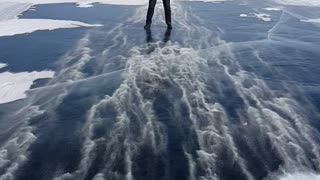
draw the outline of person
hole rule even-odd
[[[145,29],[149,29],[151,28],[153,13],[154,15],[154,11],[157,1],[158,0],[149,0],[149,5],[147,15],[146,21],[146,25],[144,27]],[[170,0],[163,0],[163,4],[165,12],[165,18],[167,26],[168,29],[172,29],[171,20],[171,13]]]

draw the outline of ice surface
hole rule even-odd
[[[120,5],[143,5],[149,2],[145,0],[40,0],[42,1],[36,0],[12,0],[11,3],[22,4],[46,4],[65,3],[77,3],[79,7],[83,7],[84,8],[88,7],[92,7],[92,4],[95,3],[107,4]],[[217,3],[226,1],[228,0],[176,0],[179,1],[193,1],[210,2]],[[7,0],[0,0],[0,3],[8,3],[7,2]],[[1,7],[2,5],[0,4],[0,5]],[[1,17],[1,13],[0,15]]]
[[[108,4],[127,5],[142,5],[148,2],[149,1],[141,0],[12,0],[11,2],[25,3],[38,4],[46,4],[65,3],[73,3],[86,4],[97,3]],[[5,2],[8,0],[0,0],[0,2]]]
[[[93,25],[75,21],[61,21],[55,20],[35,19],[31,20],[25,19],[18,19],[17,16],[23,12],[29,9],[32,5],[39,4],[65,3],[77,3],[79,7],[91,7],[93,2],[94,3],[96,2],[105,4],[126,5],[142,5],[148,2],[145,0],[97,0],[41,0],[43,1],[35,0],[14,0],[8,3],[7,0],[0,0],[0,36],[10,36],[18,34],[31,33],[38,30],[52,30],[62,28],[73,28],[82,26],[89,27],[93,27],[98,25]],[[213,2],[222,2],[226,0],[195,0],[193,1]],[[184,0],[187,1],[191,1],[193,0]]]
[[[81,6],[79,7],[87,7],[91,5],[89,4],[96,3],[108,4],[121,5],[142,5],[148,3],[148,1],[144,0],[12,0],[11,2],[23,3],[40,4],[44,4],[63,3],[77,3]],[[177,0],[180,1],[193,1],[212,2],[223,2],[227,0]],[[0,4],[1,2],[5,2],[8,0],[0,0]]]
[[[293,31],[287,27],[292,24],[286,22],[289,15],[284,14],[278,22],[262,23],[256,20],[253,13],[247,14],[252,20],[242,26],[255,27],[256,33],[248,33],[251,37],[259,33],[264,35],[260,41],[251,40],[240,42],[226,42],[216,35],[216,31],[205,27],[214,15],[208,13],[202,24],[195,20],[193,12],[182,6],[173,3],[175,28],[171,40],[163,42],[159,34],[159,28],[153,28],[155,42],[144,43],[144,33],[141,29],[145,19],[146,6],[138,7],[136,12],[126,23],[111,28],[107,27],[99,28],[89,32],[67,53],[60,59],[56,76],[44,87],[28,91],[28,101],[10,104],[7,106],[38,104],[44,115],[28,119],[15,112],[11,114],[12,119],[23,121],[28,130],[12,128],[15,134],[21,134],[23,146],[10,135],[0,143],[9,145],[1,148],[6,164],[1,171],[19,180],[31,179],[35,180],[50,179],[60,180],[73,179],[171,179],[238,179],[259,180],[271,173],[278,174],[303,170],[319,172],[319,136],[313,132],[312,125],[309,121],[309,104],[298,101],[294,96],[304,99],[304,94],[294,93],[282,83],[275,89],[253,73],[260,71],[247,71],[240,63],[247,60],[254,67],[277,72],[266,61],[272,58],[279,62],[296,56],[283,54],[299,52],[301,47],[295,40],[280,39],[283,35],[279,30],[287,32],[300,32],[298,27]],[[275,180],[318,179],[316,174],[296,173],[283,176],[279,175]],[[230,16],[240,23],[238,15],[247,12],[258,12],[253,9],[243,9]],[[216,15],[229,25],[237,26],[219,11]],[[12,154],[24,155],[28,160],[22,162],[12,157]],[[229,27],[218,24],[218,19],[213,24],[221,28],[218,35]],[[158,13],[154,22],[159,22],[164,19],[163,13]],[[163,12],[162,6],[157,6],[157,12]],[[276,21],[276,12],[272,12],[272,18]],[[266,32],[261,32],[261,26],[266,26]],[[300,25],[312,25],[295,21]],[[235,6],[230,12],[240,7]],[[71,171],[68,166],[74,167]]]
[[[17,100],[25,98],[26,96],[25,92],[30,89],[30,88],[35,80],[45,78],[51,78],[55,75],[53,71],[41,71],[39,72],[35,71],[33,72],[24,72],[16,73],[6,72],[0,73],[0,104],[6,103]]]
[[[11,19],[13,20],[9,20],[0,22],[0,36],[12,36],[18,34],[32,33],[32,32],[40,30],[53,30],[63,28],[89,27],[100,26],[102,25],[96,24],[89,24],[77,21],[56,20],[44,19]]]

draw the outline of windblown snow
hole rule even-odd
[[[77,148],[80,154],[79,165],[74,172],[50,170],[52,179],[77,179],[91,173],[89,169],[94,169],[100,157],[104,157],[101,164],[106,163],[92,175],[96,179],[104,179],[104,173],[114,175],[108,179],[133,179],[132,170],[136,168],[135,159],[146,154],[145,147],[150,147],[150,154],[163,157],[165,176],[175,166],[188,163],[186,170],[191,179],[196,179],[198,171],[204,174],[201,179],[219,179],[215,173],[220,161],[219,155],[230,156],[231,167],[237,167],[242,176],[249,180],[255,179],[254,175],[246,164],[239,142],[251,142],[243,145],[251,150],[259,140],[259,145],[256,149],[261,149],[270,144],[275,150],[279,160],[283,162],[283,174],[294,167],[317,166],[307,157],[310,153],[316,162],[320,159],[317,139],[313,135],[299,103],[289,96],[279,95],[265,84],[263,80],[249,76],[238,64],[230,45],[209,42],[215,35],[205,28],[189,23],[188,14],[184,14],[184,9],[180,8],[176,22],[187,30],[186,34],[192,34],[194,30],[202,36],[198,42],[204,44],[204,47],[186,47],[174,43],[164,47],[156,47],[153,53],[145,55],[144,47],[129,47],[128,39],[123,30],[124,25],[91,39],[84,37],[74,51],[62,61],[67,64],[57,77],[64,77],[81,81],[92,78],[82,76],[81,68],[88,64],[91,57],[102,54],[101,58],[92,58],[96,67],[103,66],[94,72],[95,78],[106,78],[105,64],[118,62],[118,57],[106,62],[109,57],[114,57],[113,49],[126,46],[131,51],[123,66],[125,70],[121,78],[124,79],[112,95],[101,94],[101,100],[94,95],[94,102],[84,101],[87,111],[83,112],[81,128],[74,128],[81,133],[80,139],[84,139]],[[87,27],[98,26],[76,21],[65,21],[46,19],[19,19],[17,15],[35,4],[74,2],[83,7],[90,7],[94,0],[44,0],[40,2],[34,0],[16,0],[16,3],[4,3],[2,15],[0,22],[0,36],[11,36],[17,34],[29,33],[39,30],[52,30],[60,28]],[[26,98],[26,93],[36,79],[51,78],[55,75],[51,70],[18,73],[6,72],[0,73],[0,104]],[[11,154],[27,157],[29,147],[37,137],[43,141],[52,134],[46,134],[44,139],[41,133],[32,134],[32,123],[26,123],[18,137],[23,144],[13,142],[14,146],[5,146],[1,152],[7,152],[10,163],[3,178],[8,177],[21,163],[18,158],[10,158]],[[239,112],[244,112],[246,116],[239,116],[239,127],[244,138],[236,142],[238,124],[229,124],[233,119],[228,117],[227,106],[218,101],[233,93],[244,103]],[[101,37],[104,41],[113,36],[122,37],[114,40],[114,46],[91,55],[87,44]],[[277,180],[320,180],[320,176],[312,173],[292,173],[277,178]],[[148,0],[100,0],[101,3],[138,5]],[[240,17],[257,18],[263,21],[272,21],[270,14],[240,14]],[[169,148],[183,154],[176,159],[167,158],[169,143],[180,145]],[[111,118],[116,126],[104,134],[96,136],[95,132],[109,125]],[[63,108],[71,104],[56,102],[46,110],[56,113],[54,109]],[[221,97],[213,93],[224,91],[224,86],[231,87],[231,91]],[[65,129],[56,134],[62,134],[62,139],[74,136],[72,131],[69,136],[65,135],[69,129]],[[136,19],[140,22],[145,13],[137,13]],[[52,131],[60,130],[57,125],[52,123]],[[196,39],[190,35],[185,42],[191,42]],[[110,168],[118,164],[120,170],[114,171]],[[62,96],[66,99],[72,93],[67,91]],[[53,89],[47,89],[41,96],[51,93]],[[175,160],[179,160],[180,164],[169,165]],[[67,82],[68,78],[62,80],[57,78],[57,82]],[[263,61],[256,52],[256,60]],[[269,163],[259,162],[263,168]],[[103,148],[102,156],[96,152]],[[99,80],[89,82],[99,85]],[[8,65],[0,63],[0,69]],[[267,158],[275,155],[266,153]],[[150,164],[154,163],[153,156],[148,156],[152,157]],[[161,99],[165,99],[165,103],[161,104]],[[51,153],[42,153],[47,157]],[[145,168],[141,168],[141,172],[145,173]],[[89,85],[89,90],[96,88]],[[154,94],[161,94],[153,99]],[[213,75],[212,68],[217,69]],[[61,141],[56,140],[58,147]],[[303,20],[307,22],[318,20]],[[105,109],[111,109],[108,114]],[[196,143],[189,141],[189,137]],[[119,171],[126,171],[122,175]],[[51,122],[51,117],[47,122]]]
[[[58,20],[46,19],[19,19],[18,16],[22,13],[30,8],[35,2],[29,1],[21,1],[7,2],[0,0],[0,37],[5,36],[11,36],[19,34],[31,33],[35,31],[42,30],[53,30],[63,28],[90,27],[101,26],[97,24],[89,24],[77,21]],[[16,73],[6,72],[0,73],[0,104],[6,103],[17,100],[22,99],[26,97],[26,91],[29,90],[35,80],[45,78],[52,78],[55,72],[51,71],[41,71],[39,72],[35,71],[33,72],[22,72]],[[6,64],[0,63],[0,69],[8,65]]]
[[[41,30],[52,30],[64,28],[91,27],[102,26],[98,24],[88,24],[83,22],[75,21],[62,20],[44,19],[21,19],[17,17],[25,11],[29,9],[34,5],[39,4],[66,3],[77,3],[79,7],[88,7],[92,6],[92,3],[114,4],[117,5],[142,5],[148,2],[144,0],[72,0],[13,0],[9,2],[6,0],[0,0],[0,37],[7,36],[13,36],[19,34],[25,34],[30,33]],[[0,104],[9,102],[25,98],[26,96],[25,92],[30,89],[31,86],[35,80],[43,78],[50,78],[54,76],[54,72],[50,71],[43,71],[39,72],[24,72],[16,73],[6,72],[0,73]],[[225,0],[199,0],[197,1],[212,2],[221,2]],[[6,64],[0,63],[0,69],[8,65]]]

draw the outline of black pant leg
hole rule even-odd
[[[149,5],[148,9],[147,16],[146,24],[149,25],[152,23],[152,19],[154,12],[154,11],[156,4],[157,0],[149,0]]]
[[[170,0],[163,0],[163,2],[165,13],[166,24],[168,25],[171,24],[171,13]]]

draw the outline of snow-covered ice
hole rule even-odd
[[[89,32],[64,55],[59,59],[57,71],[49,86],[28,91],[36,79],[53,77],[54,73],[41,64],[39,72],[0,72],[0,104],[24,98],[28,95],[29,99],[4,105],[8,109],[0,122],[0,128],[12,127],[8,133],[15,135],[3,139],[0,144],[11,144],[13,138],[22,139],[23,145],[1,146],[0,154],[8,165],[0,170],[5,173],[0,179],[10,176],[18,180],[33,179],[54,179],[58,180],[73,179],[141,179],[148,168],[148,178],[163,179],[182,173],[181,179],[218,179],[231,174],[235,175],[224,179],[238,179],[293,180],[319,180],[319,170],[315,168],[320,162],[319,140],[308,121],[310,107],[303,93],[294,93],[289,90],[291,86],[281,82],[270,82],[266,79],[278,80],[278,72],[272,67],[277,66],[282,76],[282,69],[299,74],[301,68],[296,68],[296,64],[305,68],[316,65],[311,62],[318,57],[313,48],[305,53],[304,49],[317,45],[309,43],[305,47],[303,34],[305,29],[317,35],[310,22],[317,22],[316,17],[301,17],[306,23],[295,23],[292,36],[282,32],[291,32],[291,15],[285,13],[291,9],[281,4],[246,7],[231,2],[220,5],[199,3],[189,11],[187,5],[174,4],[174,21],[178,31],[174,31],[172,38],[164,43],[161,35],[168,36],[164,29],[154,29],[154,42],[145,42],[144,30],[136,28],[144,23],[146,6],[137,8],[133,16],[127,14],[128,21],[117,20],[111,23],[122,23],[116,27],[112,24]],[[18,28],[25,25],[24,31],[50,30],[72,26],[94,26],[75,21],[59,21],[48,19],[20,19],[16,16],[25,9],[18,7],[15,11],[2,22],[12,34],[19,34]],[[31,8],[33,4],[67,2],[77,3],[69,6],[90,7],[94,1],[84,0],[44,0],[40,3],[35,0],[20,0]],[[39,116],[21,116],[25,111],[16,112],[19,107],[11,111],[11,107],[25,105],[38,105],[43,114]],[[139,5],[148,1],[113,0],[108,3]],[[48,46],[40,56],[57,58]],[[26,47],[13,44],[9,53],[18,53],[17,47]],[[29,66],[42,61],[27,58]],[[11,155],[25,156],[26,161],[21,162]],[[284,13],[271,12],[282,5],[284,9]],[[3,57],[10,68],[10,55]],[[76,167],[70,172],[66,165]],[[43,52],[35,48],[30,53]],[[19,66],[19,52],[15,64]],[[59,13],[59,4],[53,8]],[[209,1],[201,0],[205,2],[222,2],[214,0]],[[305,105],[296,100],[295,96],[299,98]],[[199,17],[193,15],[200,10]],[[267,179],[271,174],[277,177]],[[128,7],[116,7],[123,10]],[[53,63],[55,59],[44,63]],[[2,63],[0,69],[7,65]],[[163,19],[163,11],[159,19]],[[12,22],[11,29],[7,26]],[[27,137],[24,132],[30,133]],[[279,167],[277,172],[274,167]]]
[[[8,20],[17,18],[17,14],[18,15],[22,12],[23,12],[31,7],[31,5],[30,3],[26,3],[8,2],[3,2],[2,4],[0,0],[0,21]]]
[[[91,7],[93,3],[109,4],[118,5],[142,5],[147,3],[149,1],[143,0],[40,0],[42,1],[36,0],[13,0],[10,2],[21,3],[26,3],[35,5],[40,4],[47,4],[66,3],[77,3],[79,7]],[[0,0],[0,4],[1,2],[5,2],[8,0]]]
[[[34,71],[32,72],[22,72],[16,73],[6,72],[0,73],[0,104],[6,103],[17,100],[22,99],[26,97],[26,91],[29,90],[35,80],[40,79],[47,78],[51,78],[55,75],[53,71]]]
[[[320,6],[320,1],[318,0],[273,0],[276,2],[280,4],[289,5],[304,6]]]
[[[288,174],[281,178],[280,180],[320,180],[320,175],[315,174],[311,173],[297,173],[293,174]]]
[[[303,22],[316,23],[320,23],[320,18],[316,19],[313,19],[301,20]]]
[[[0,63],[0,69],[6,67],[7,65],[8,64]]]
[[[23,3],[40,4],[44,4],[63,3],[76,3],[81,7],[88,7],[93,3],[109,4],[120,5],[142,5],[148,3],[148,1],[146,0],[40,0],[42,1],[36,0],[12,0],[11,2]],[[227,0],[177,0],[180,1],[197,1],[208,2],[212,2],[216,3],[217,2],[223,2]],[[9,0],[0,0],[0,3],[8,1]]]
[[[32,32],[40,30],[53,30],[61,28],[70,28],[83,27],[87,27],[102,26],[98,24],[89,24],[77,21],[56,20],[46,19],[11,19],[13,20],[4,21],[0,22],[0,36],[12,36],[18,34],[32,33]]]
[[[270,22],[272,20],[270,16],[271,15],[260,13],[251,13],[249,14],[241,14],[238,16],[245,18],[247,17],[256,18],[263,21],[268,22]]]
[[[266,7],[268,8],[263,8],[264,10],[271,11],[280,11],[283,9],[280,7]]]
[[[8,2],[0,0],[0,36],[10,36],[18,34],[31,33],[38,30],[51,30],[63,28],[74,28],[83,26],[88,27],[101,26],[95,24],[93,25],[81,22],[75,21],[60,20],[42,19],[18,19],[18,15],[31,8],[35,2],[26,0],[22,1],[17,0],[17,1]],[[40,5],[41,4],[47,1],[41,1]]]
[[[259,19],[266,22],[270,22],[271,20],[271,19],[270,15],[261,13],[254,13],[254,16]]]
[[[64,3],[77,3],[79,7],[91,7],[92,3],[99,2],[97,3],[120,5],[142,5],[148,2],[145,0],[97,0],[40,0],[12,0],[11,2],[7,2],[7,0],[0,0],[0,36],[12,36],[18,34],[31,33],[38,30],[51,30],[63,28],[72,28],[84,26],[85,27],[93,27],[98,25],[93,25],[75,21],[64,21],[41,19],[19,19],[18,16],[20,14],[32,7],[32,5],[41,4]],[[214,2],[222,2],[226,0],[194,0],[193,1]],[[187,1],[192,1],[192,0],[184,0]]]

